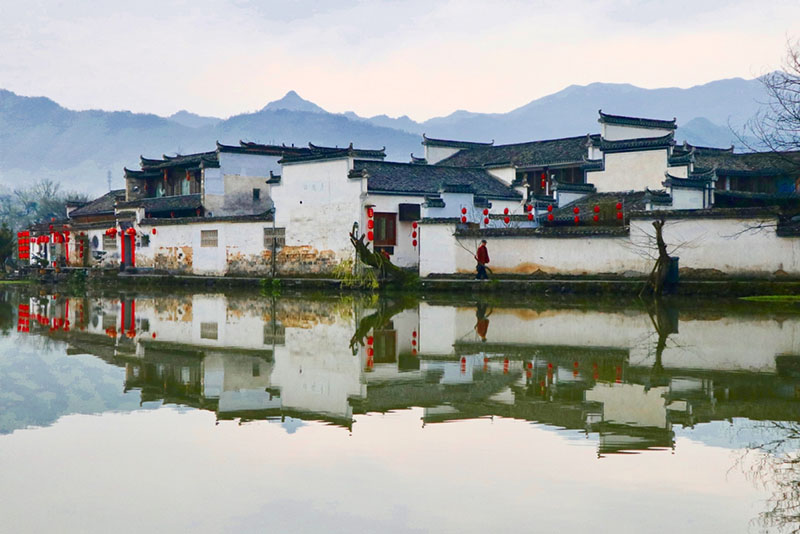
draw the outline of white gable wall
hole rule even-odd
[[[639,191],[649,188],[655,190],[664,190],[662,183],[665,179],[665,172],[667,168],[668,150],[664,149],[606,153],[604,157],[604,170],[587,172],[587,182],[594,184],[598,192]]]
[[[643,128],[639,127],[615,124],[610,124],[602,123],[602,134],[603,138],[609,141],[643,138],[654,138],[663,137],[673,131],[672,129],[650,128]]]

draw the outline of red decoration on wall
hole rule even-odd
[[[600,212],[600,208],[599,205],[595,205],[593,209],[593,210],[595,213],[599,213]]]
[[[373,345],[374,341],[374,340],[373,336],[369,336],[367,339],[367,344],[369,345]]]
[[[418,243],[417,240],[413,240],[412,243],[413,246],[416,247]]]
[[[616,215],[617,219],[623,219],[623,214],[621,211],[616,213],[618,214]]]
[[[484,208],[483,213],[484,216],[488,216],[489,214],[489,210],[486,208]]]
[[[527,217],[529,221],[532,221],[534,217],[533,214],[534,213],[528,213],[528,216]]]
[[[576,215],[574,218],[574,221],[576,225],[580,223],[580,217]]]
[[[155,234],[156,236],[157,232],[156,228],[152,228],[153,229],[151,231],[154,236]]]
[[[462,207],[461,212],[462,214],[466,214],[467,213],[467,209],[464,207]]]
[[[600,221],[599,220],[599,216],[598,215],[594,215],[593,217],[593,221],[596,222]]]
[[[373,241],[374,239],[374,235],[373,231],[368,231],[367,236],[367,237],[369,241]]]
[[[485,218],[484,219],[484,224],[487,225],[488,225],[490,221],[488,217],[487,217]]]
[[[126,230],[126,234],[130,236],[132,236],[136,234],[136,230],[135,229],[131,227]]]
[[[548,221],[552,222],[554,219],[554,215],[551,213],[549,213],[547,217]]]
[[[548,213],[553,211],[553,205],[551,204],[549,204],[547,208]]]
[[[374,227],[374,221],[371,219],[367,221],[367,225],[368,229],[373,229]]]
[[[622,203],[620,202],[619,201],[616,205],[616,209],[619,210],[623,209],[622,208]]]
[[[580,208],[577,206],[576,205],[573,209],[573,213],[578,214],[580,213]]]
[[[415,221],[416,222],[412,222],[412,228],[416,229],[418,227],[418,223]]]
[[[415,231],[413,232],[412,233],[412,238],[416,238],[417,236],[417,232]]]
[[[546,180],[546,173],[544,172],[542,172],[540,177],[541,177],[542,180]]]
[[[367,208],[367,216],[371,218],[374,216],[374,210],[372,207],[368,207],[370,208]]]
[[[509,208],[506,207],[504,210],[504,214],[507,215],[509,214]]]
[[[461,218],[461,222],[466,224],[467,220],[466,216],[462,216]]]
[[[504,220],[505,224],[509,224],[510,222],[510,217],[506,216],[505,218],[504,216]]]

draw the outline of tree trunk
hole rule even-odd
[[[365,234],[358,237],[352,232],[349,235],[351,242],[360,260],[367,265],[377,269],[379,273],[378,278],[381,283],[392,282],[403,284],[410,283],[416,279],[416,275],[401,268],[393,264],[389,259],[379,252],[370,249],[364,242]]]
[[[657,297],[663,294],[665,282],[669,272],[670,260],[665,242],[663,238],[663,227],[665,223],[664,219],[659,219],[652,223],[655,230],[655,236],[658,253],[656,262],[648,278],[648,280],[640,295],[648,290]]]

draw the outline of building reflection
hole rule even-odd
[[[100,298],[33,297],[18,303],[17,332],[66,340],[70,354],[91,354],[125,369],[125,391],[140,391],[142,402],[160,401],[214,411],[218,419],[283,420],[288,417],[326,422],[351,429],[356,414],[422,407],[424,425],[499,415],[599,436],[598,455],[675,447],[674,427],[742,417],[754,420],[797,420],[800,406],[800,317],[757,314],[745,311],[721,314],[717,311],[631,308],[593,309],[572,307],[512,308],[475,302],[466,305],[435,301],[247,298],[213,294]]]

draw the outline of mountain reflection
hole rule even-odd
[[[67,355],[90,354],[125,371],[121,391],[138,391],[141,403],[156,401],[214,411],[218,419],[259,420],[301,419],[326,422],[353,430],[354,415],[423,407],[423,425],[493,416],[525,420],[598,436],[598,455],[675,447],[675,429],[717,420],[796,421],[800,404],[800,316],[763,314],[746,310],[680,310],[660,305],[611,307],[567,305],[514,307],[500,303],[368,298],[271,299],[217,294],[124,296],[109,298],[78,298],[55,296],[20,297],[16,306],[17,335],[21,340],[39,337],[65,342]],[[17,386],[6,376],[5,410],[20,413],[11,420],[25,422],[26,394],[11,395]]]

